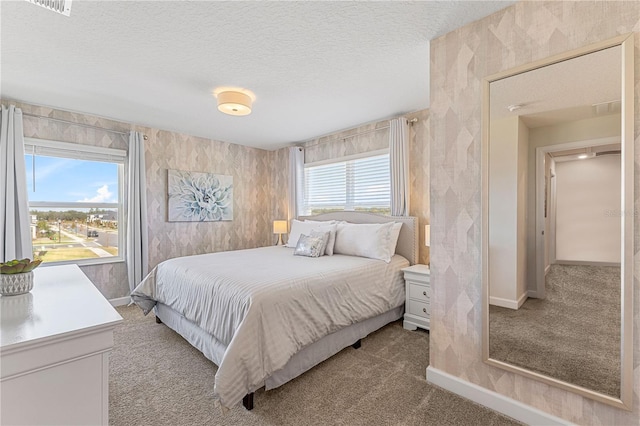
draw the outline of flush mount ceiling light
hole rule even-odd
[[[509,112],[513,112],[523,107],[519,104],[513,104],[508,106],[507,105],[507,110],[508,108]]]
[[[218,105],[218,110],[226,114],[240,116],[242,116],[250,114],[252,110],[252,104],[255,99],[255,95],[250,91],[245,89],[225,87],[221,87],[214,90],[214,95],[217,99]]]

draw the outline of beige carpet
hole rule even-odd
[[[117,425],[514,425],[519,423],[427,383],[425,379],[425,370],[428,364],[429,334],[420,330],[412,332],[403,329],[400,320],[363,339],[361,349],[348,348],[294,380],[274,390],[255,392],[255,409],[247,412],[240,404],[224,415],[214,408],[212,393],[216,366],[165,325],[156,325],[152,314],[145,318],[137,307],[118,307],[125,320],[115,332],[115,347],[110,359],[110,424]]]
[[[546,277],[547,299],[529,299],[517,310],[490,306],[490,357],[522,367],[618,398],[620,397],[620,370],[621,284],[620,267],[597,266],[552,265]]]

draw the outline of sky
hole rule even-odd
[[[30,201],[92,202],[103,203],[118,202],[118,164],[110,163],[63,158],[40,156],[35,157],[35,191],[34,193],[33,155],[25,155],[28,197]]]

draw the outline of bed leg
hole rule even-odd
[[[252,392],[247,394],[246,394],[242,402],[245,409],[251,411],[254,407],[254,393]]]
[[[361,346],[361,339],[360,339],[351,346],[355,349],[359,349]]]
[[[155,320],[156,324],[162,324],[162,323],[161,319],[157,316],[156,315]]]

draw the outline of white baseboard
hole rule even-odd
[[[449,374],[430,366],[426,369],[427,377],[427,381],[449,391],[529,425],[572,425],[567,421],[515,400]]]
[[[113,307],[127,305],[131,302],[131,299],[128,295],[127,297],[123,297],[119,298],[109,299],[109,301],[111,304]]]
[[[490,305],[492,305],[507,308],[516,310],[519,309],[526,300],[528,295],[526,291],[516,300],[508,299],[490,296]]]
[[[622,263],[618,262],[614,262],[594,261],[590,261],[568,260],[555,260],[555,264],[563,265],[586,266],[613,266],[620,267]]]

